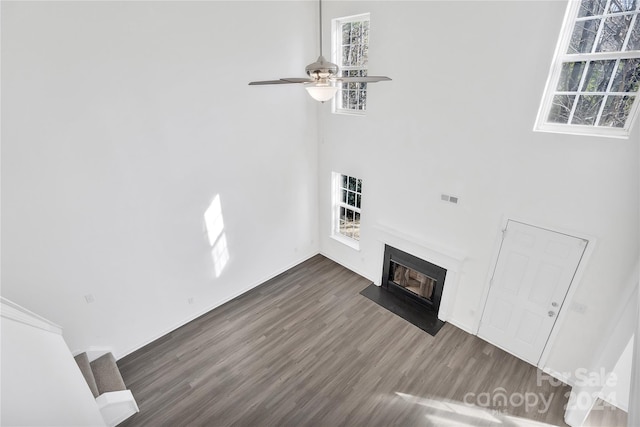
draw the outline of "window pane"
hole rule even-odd
[[[640,50],[640,15],[637,15],[635,23],[633,29],[631,30],[631,34],[625,50],[628,51],[636,50]]]
[[[632,106],[634,100],[634,96],[609,96],[604,108],[599,125],[602,126],[623,128],[625,124]]]
[[[340,219],[341,221],[345,221],[347,220],[346,215],[346,208],[342,207],[340,207]]]
[[[342,43],[340,44],[346,45],[344,44],[349,44],[350,37],[351,23],[346,23],[342,25]]]
[[[357,94],[355,90],[350,90],[348,91],[349,97],[349,103],[350,107],[355,108],[353,109],[357,108],[358,103],[358,99]]]
[[[572,107],[574,102],[575,96],[565,95],[555,95],[553,100],[548,119],[548,122],[555,123],[567,124]]]
[[[349,187],[348,185],[349,190],[355,191],[356,189],[356,179],[353,177],[349,177]]]
[[[348,202],[347,201],[347,192],[346,190],[342,190],[341,193],[342,193],[341,197],[341,201],[344,203]]]
[[[635,10],[636,4],[636,0],[611,0],[611,1],[608,13],[626,12]]]
[[[347,188],[348,177],[345,175],[341,175],[342,179],[342,188]]]
[[[348,194],[347,204],[351,206],[356,206],[356,200],[355,193],[351,191],[349,191]]]
[[[602,102],[604,97],[599,95],[582,95],[584,96],[579,96],[572,121],[572,124],[579,125],[592,125],[594,124]]]
[[[578,13],[578,17],[583,17],[603,14],[607,1],[605,0],[583,0]]]
[[[361,208],[361,195],[359,194],[357,194],[356,199],[356,206],[357,208]]]
[[[357,94],[358,98],[358,108],[359,110],[363,110],[365,109],[366,99],[366,91],[362,90],[359,90]]]
[[[562,64],[562,69],[560,78],[557,87],[557,91],[568,91],[577,92],[578,88],[585,66],[586,62],[568,62]]]
[[[347,66],[351,65],[350,58],[350,48],[349,46],[345,46],[341,49],[343,49],[342,64],[343,66]]]
[[[347,213],[346,217],[347,227],[347,236],[351,237],[353,236],[354,220],[354,211],[347,209]]]
[[[357,186],[356,191],[360,193],[362,192],[362,179],[357,179]]]
[[[640,87],[640,58],[636,58],[634,59],[629,59],[621,60],[615,77],[611,89],[612,92],[637,92]]]
[[[607,87],[615,66],[616,60],[609,60],[607,61],[592,61],[589,65],[582,90],[592,92],[596,91],[601,92],[606,91]]]
[[[359,240],[360,234],[360,214],[356,212],[355,213],[354,217],[353,230],[353,238],[357,240]]]
[[[350,36],[350,43],[353,44],[358,44],[361,42],[360,39],[362,35],[362,23],[360,22],[353,22],[352,25]]]
[[[576,53],[590,53],[593,47],[600,23],[600,19],[591,19],[584,21],[576,22],[567,53],[569,54]]]
[[[622,16],[613,16],[605,19],[600,41],[596,50],[600,52],[614,52],[621,51],[626,35],[632,19],[632,15],[624,15]]]
[[[349,98],[348,95],[348,91],[343,89],[346,87],[346,84],[343,84],[342,96],[341,99],[342,101],[340,107],[345,109],[348,108],[348,102]]]

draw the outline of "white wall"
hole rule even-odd
[[[248,81],[300,75],[317,54],[315,4],[308,2],[2,2],[2,294],[61,325],[73,351],[92,346],[111,346],[117,358],[317,252],[317,151],[316,106],[301,86],[249,87]],[[217,278],[210,244],[204,228],[204,213],[218,195],[220,201],[229,260]],[[96,301],[88,305],[83,296],[91,294]]]
[[[578,367],[588,365],[616,299],[638,257],[638,145],[640,130],[637,124],[629,141],[537,133],[532,129],[567,3],[558,1],[382,2],[327,2],[327,16],[332,18],[367,12],[371,13],[370,75],[389,75],[394,81],[370,85],[366,118],[323,113],[319,158],[320,236],[322,253],[378,282],[383,258],[378,224],[465,256],[451,321],[474,332],[482,313],[481,298],[486,287],[502,220],[509,217],[598,239],[573,301],[586,306],[584,314],[569,310],[548,360],[548,366],[559,372],[572,372]],[[364,179],[360,252],[330,239],[330,175],[333,170]],[[439,201],[441,192],[461,198],[458,206]]]
[[[48,326],[46,321],[33,317],[21,310],[16,310],[15,306],[4,300],[2,304],[1,335],[1,358],[2,362],[1,403],[2,410],[0,425],[8,426],[100,426],[104,423],[95,400],[61,334],[51,331],[58,328]]]
[[[602,391],[603,398],[608,402],[626,411],[629,410],[629,400],[632,366],[632,359],[634,343],[634,339],[632,336],[612,371],[612,378],[605,386]]]

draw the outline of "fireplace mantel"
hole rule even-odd
[[[382,277],[383,270],[384,246],[389,245],[440,266],[447,270],[447,275],[445,280],[443,293],[438,314],[439,319],[445,321],[449,321],[455,299],[459,279],[463,272],[464,261],[466,257],[460,252],[436,243],[417,238],[406,233],[381,224],[377,224],[373,226],[377,239],[380,243],[379,248],[380,272],[377,277]],[[380,287],[380,278],[374,283]]]

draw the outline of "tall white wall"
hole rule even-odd
[[[612,371],[614,376],[610,383],[605,385],[602,392],[603,399],[612,404],[628,412],[629,408],[629,400],[632,366],[632,359],[634,343],[634,339],[632,336]]]
[[[34,317],[20,308],[3,299],[2,304],[1,335],[1,411],[0,424],[4,426],[102,426],[104,422],[94,398],[58,328],[49,324],[45,320]]]
[[[420,241],[465,257],[450,321],[474,333],[483,311],[481,301],[492,266],[492,258],[499,242],[499,230],[504,218],[515,218],[539,225],[593,237],[598,240],[572,301],[585,307],[583,314],[569,307],[546,365],[559,372],[573,372],[577,367],[588,366],[621,288],[625,285],[639,253],[638,148],[640,129],[637,122],[629,140],[537,133],[532,131],[567,2],[550,1],[388,2],[327,2],[326,11],[329,18],[371,12],[369,74],[390,76],[394,81],[370,85],[366,117],[335,115],[324,109],[321,119],[322,133],[319,151],[320,234],[321,252],[375,281],[380,281],[383,236],[376,227],[380,225]],[[360,252],[354,250],[330,238],[330,178],[332,170],[364,179]],[[460,197],[458,206],[440,201],[441,192]]]
[[[300,86],[248,87],[248,81],[300,75],[317,54],[316,4],[309,2],[2,2],[2,294],[61,325],[72,350],[101,345],[111,346],[117,358],[318,252],[317,225],[317,150],[316,105]],[[229,258],[226,264],[223,244],[213,249],[205,227],[205,212],[210,208],[214,244],[224,235]],[[84,296],[91,295],[96,300],[88,305]]]

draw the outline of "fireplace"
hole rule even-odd
[[[383,274],[381,286],[398,295],[416,302],[437,314],[439,309],[447,270],[441,267],[385,244]]]

